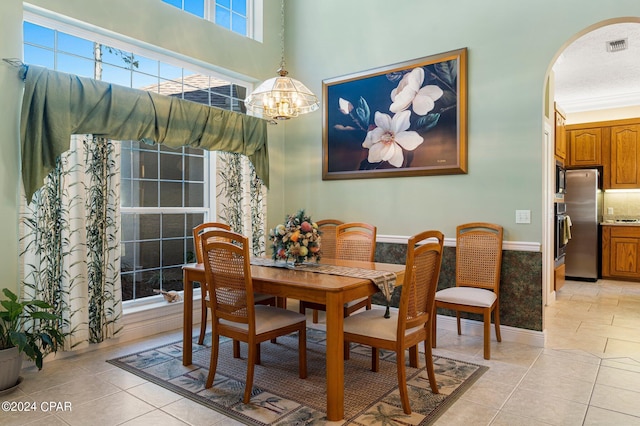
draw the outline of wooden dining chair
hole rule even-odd
[[[321,254],[322,258],[332,259],[336,259],[336,227],[345,222],[335,219],[324,219],[316,222],[318,229],[321,233]],[[313,323],[318,323],[318,309],[313,309],[312,319]],[[306,311],[306,307],[303,307],[301,301],[300,312],[304,314]]]
[[[490,336],[491,314],[494,314],[496,341],[501,342],[500,327],[499,302],[500,278],[502,258],[503,227],[495,224],[480,222],[474,222],[457,226],[456,234],[456,286],[438,291],[435,296],[436,308],[453,309],[456,313],[458,335],[461,335],[460,311],[482,314],[484,326],[484,359],[490,359]],[[433,347],[436,347],[436,319],[433,323]]]
[[[373,262],[375,257],[376,237],[377,229],[375,226],[361,222],[353,222],[349,223],[343,223],[335,225],[335,259]],[[345,317],[362,308],[371,309],[371,296],[345,303],[344,312]],[[305,313],[307,308],[314,309],[314,324],[318,321],[317,310],[326,311],[325,304],[300,301],[300,312]],[[321,250],[323,250],[324,239],[326,234],[322,234]]]
[[[321,233],[321,254],[323,258],[336,259],[336,227],[344,223],[345,222],[335,219],[324,219],[316,222],[318,229]]]
[[[197,263],[203,263],[203,256],[201,240],[201,235],[206,231],[215,229],[230,230],[230,226],[228,224],[217,222],[205,222],[193,228],[193,237],[194,247],[196,254],[196,259]],[[208,310],[208,293],[206,283],[200,283],[201,287],[201,319],[200,332],[197,344],[202,345],[206,334]],[[277,301],[275,296],[267,295],[258,293],[254,295],[254,303],[275,306]]]
[[[206,280],[210,290],[209,306],[212,312],[211,318],[212,328],[212,344],[210,366],[205,388],[212,388],[217,366],[220,336],[225,336],[237,341],[245,342],[248,346],[247,371],[245,390],[243,400],[245,404],[249,403],[253,382],[255,364],[260,363],[260,343],[280,336],[298,332],[299,372],[300,379],[307,377],[306,341],[306,317],[299,313],[273,306],[255,304],[252,280],[248,239],[240,234],[218,229],[202,233],[201,240]]]
[[[431,324],[435,315],[434,298],[438,283],[444,238],[440,231],[425,231],[410,238],[407,247],[404,281],[401,290],[399,309],[390,311],[390,318],[384,318],[385,309],[376,308],[356,313],[344,319],[344,334],[345,346],[351,341],[372,347],[372,363],[371,370],[375,372],[379,371],[379,349],[385,349],[396,353],[398,383],[403,411],[407,414],[411,413],[406,380],[405,354],[407,349],[412,348],[413,354],[417,354],[419,342],[424,342],[426,367],[430,386],[433,393],[439,393],[435,377],[431,347]],[[418,362],[415,355],[416,367]]]

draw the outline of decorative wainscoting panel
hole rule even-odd
[[[537,331],[542,331],[543,304],[542,299],[542,253],[538,251],[518,251],[504,249],[503,254],[500,294],[500,310],[501,324],[506,326]],[[401,264],[405,262],[406,254],[406,244],[395,242],[391,243],[377,241],[375,261]],[[455,286],[455,248],[447,244],[444,248],[439,285],[439,289]],[[460,317],[481,321],[481,316],[462,312]],[[384,306],[385,302],[381,294],[376,294],[373,301]],[[392,300],[392,305],[397,307],[399,300],[399,289],[397,289]],[[454,311],[438,310],[439,314],[455,316]]]

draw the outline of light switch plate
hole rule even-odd
[[[529,210],[516,210],[516,223],[519,224],[530,224],[531,222],[531,211]]]

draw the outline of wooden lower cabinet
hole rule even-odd
[[[602,227],[602,274],[603,278],[610,278],[634,280],[640,280],[640,226],[605,226]]]
[[[565,284],[565,265],[564,263],[554,268],[554,290],[557,291]]]

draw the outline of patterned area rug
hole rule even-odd
[[[251,404],[242,404],[246,371],[246,345],[242,344],[241,359],[234,359],[232,355],[232,342],[228,339],[221,340],[218,367],[213,387],[204,389],[210,357],[210,334],[202,347],[194,343],[193,364],[187,367],[182,365],[181,356],[182,346],[179,342],[114,359],[108,362],[210,408],[249,425],[313,425],[326,423],[325,348],[325,332],[309,327],[307,338],[308,378],[303,380],[298,377],[297,335],[279,337],[276,344],[266,342],[261,345],[261,365],[256,365]],[[486,371],[487,367],[442,357],[434,357],[436,377],[440,393],[435,395],[431,391],[425,369],[406,368],[411,402],[412,414],[407,416],[402,410],[397,385],[395,353],[381,351],[380,372],[370,372],[371,352],[370,347],[353,345],[350,360],[345,361],[345,424],[352,425],[392,424],[415,425],[427,425],[433,422],[472,384]],[[424,365],[424,354],[419,361]]]

